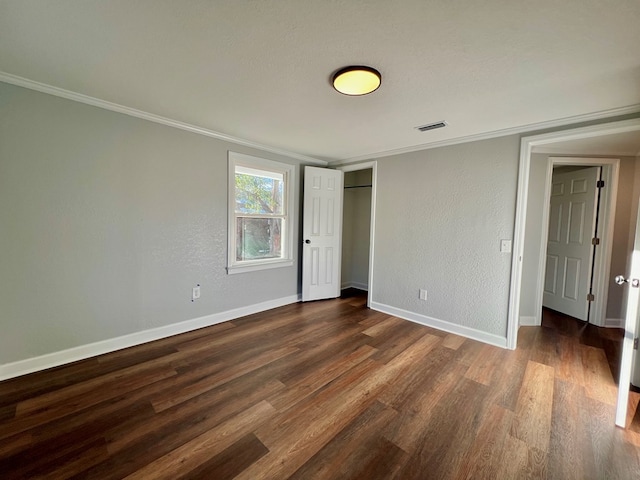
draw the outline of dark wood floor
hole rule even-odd
[[[640,475],[640,420],[635,417],[639,394],[632,394],[628,429],[614,427],[617,363],[613,358],[619,354],[620,332],[603,330],[546,312],[543,327],[521,327],[518,350],[508,351],[418,325],[366,309],[363,297],[355,296],[335,300],[292,305],[193,332],[0,383],[0,478],[171,479],[446,479],[639,479]]]

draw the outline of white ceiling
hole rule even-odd
[[[629,107],[640,110],[640,0],[490,0],[479,2],[456,0],[317,0],[134,0],[0,0],[0,72],[61,88],[275,148],[328,160],[349,159],[436,143],[552,121],[569,122],[572,117]],[[329,83],[332,72],[348,64],[367,64],[382,71],[383,86],[371,96],[349,97],[334,92]],[[444,119],[450,124],[444,129],[421,133],[413,127]]]

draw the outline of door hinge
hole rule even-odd
[[[598,237],[594,237],[593,239],[592,237],[592,245],[594,245],[595,246],[600,244],[600,239]]]
[[[636,338],[634,340],[633,348],[634,350],[638,350],[638,346],[639,340],[640,339]]]
[[[595,295],[590,293],[588,294],[587,295],[587,301],[590,302],[594,301],[595,299]]]
[[[605,181],[603,180],[598,180],[596,186],[597,188],[601,188],[605,187]]]

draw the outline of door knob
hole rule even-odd
[[[632,287],[636,288],[640,287],[640,279],[630,279],[626,278],[622,275],[619,275],[615,277],[614,281],[619,285],[621,285],[625,283],[630,283]]]
[[[305,242],[305,244],[310,244],[311,242],[311,240],[310,239],[306,239]]]

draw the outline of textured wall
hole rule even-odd
[[[298,293],[298,266],[234,275],[226,275],[227,215],[227,150],[232,150],[296,164],[292,160],[44,94],[0,83],[0,280],[0,302],[1,308],[0,363],[15,361],[252,304],[293,295]],[[198,282],[203,287],[201,300],[190,302],[191,288]],[[299,196],[299,181],[295,182],[295,196]],[[293,229],[298,229],[296,207]],[[297,259],[297,241],[293,252]]]
[[[227,150],[232,150],[299,165],[297,161],[114,113],[71,101],[0,83],[0,327],[0,364],[15,361],[295,294],[299,291],[300,266],[228,276],[226,272],[227,178]],[[374,301],[504,337],[506,331],[511,255],[499,253],[499,239],[512,239],[515,210],[519,137],[510,136],[379,159]],[[299,231],[301,169],[297,165],[296,206],[293,229]],[[635,204],[626,213],[620,209],[620,226],[635,220]],[[194,304],[189,300],[192,286],[202,284],[202,298]],[[635,201],[640,191],[640,169],[635,168],[632,192]],[[417,299],[420,287],[428,290],[427,302]],[[634,233],[627,229],[627,245]]]
[[[499,252],[500,239],[512,239],[514,226],[519,144],[517,135],[405,154],[378,160],[377,207],[376,218],[373,301],[502,336],[506,336],[511,260],[511,254]],[[428,301],[418,300],[419,288],[427,288]]]

